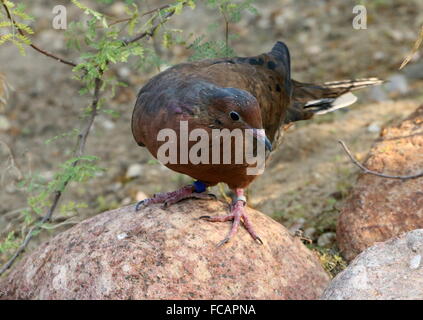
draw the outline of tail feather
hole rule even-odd
[[[370,86],[383,84],[385,82],[384,81],[377,78],[362,78],[364,79],[346,80],[326,82],[325,82],[323,86],[329,89],[339,89],[337,90],[343,89],[349,91],[357,90]]]
[[[350,92],[348,92],[336,98],[325,98],[318,100],[310,101],[304,105],[304,109],[316,115],[326,114],[326,113],[334,111],[338,109],[346,107],[356,102],[358,98]]]
[[[350,92],[352,91],[362,89],[367,87],[384,83],[382,80],[375,78],[368,78],[364,79],[347,80],[327,82],[321,85],[303,83],[293,80],[292,81],[294,87],[292,97],[293,102],[288,109],[287,115],[285,123],[289,123],[294,121],[305,120],[317,115],[324,114],[351,105],[357,101],[357,97]]]

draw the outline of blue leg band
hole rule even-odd
[[[194,188],[194,192],[199,193],[205,192],[207,188],[207,185],[204,183],[200,181],[195,181],[193,184]]]

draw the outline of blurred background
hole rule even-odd
[[[236,55],[247,56],[269,51],[277,40],[285,41],[291,50],[293,78],[306,82],[320,82],[367,77],[378,77],[390,81],[381,87],[363,90],[354,106],[292,126],[286,133],[283,144],[273,153],[266,170],[248,189],[249,205],[280,221],[294,233],[298,230],[317,248],[325,248],[336,252],[335,237],[336,218],[343,200],[353,185],[358,173],[336,141],[343,139],[361,162],[385,125],[399,121],[415,110],[422,101],[423,62],[418,51],[407,67],[399,72],[401,63],[411,50],[423,23],[423,2],[419,0],[336,1],[332,0],[262,0],[251,3],[257,12],[243,11],[238,23],[229,23],[229,44]],[[149,78],[171,65],[188,60],[195,54],[192,43],[201,36],[201,41],[225,41],[225,22],[218,10],[208,7],[206,1],[198,1],[195,10],[186,7],[180,15],[175,15],[158,34],[178,28],[176,40],[164,46],[161,35],[143,42],[154,54],[154,59],[114,65],[111,71],[126,87],[117,88],[116,95],[103,103],[114,113],[101,113],[97,117],[87,143],[86,153],[100,158],[98,165],[105,170],[85,183],[72,182],[62,198],[51,227],[30,244],[31,249],[48,237],[92,215],[138,201],[162,191],[169,191],[191,182],[190,178],[171,171],[161,165],[144,149],[137,146],[131,134],[130,121],[137,92]],[[25,229],[23,209],[28,208],[27,199],[35,190],[19,188],[19,181],[34,174],[44,183],[50,181],[62,163],[70,158],[75,145],[74,130],[82,127],[81,111],[90,104],[90,95],[79,95],[80,83],[72,78],[71,68],[50,59],[29,48],[23,57],[14,45],[6,44],[0,46],[0,169],[0,242],[12,233],[17,240]],[[35,17],[31,25],[35,32],[31,38],[39,47],[78,62],[78,52],[67,48],[65,31],[52,29],[53,7],[61,3],[67,8],[68,21],[84,21],[85,15],[68,1],[41,1],[28,1],[26,11]],[[86,1],[84,4],[117,19],[127,16],[124,1]],[[355,16],[353,9],[357,4],[365,5],[367,12],[367,29],[353,29],[352,22]],[[136,2],[142,13],[166,4],[170,1],[141,0]],[[12,241],[10,247],[0,246],[0,263],[4,263],[13,251]],[[214,188],[215,193],[222,197],[222,189]]]

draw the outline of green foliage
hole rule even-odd
[[[53,142],[63,138],[74,137],[78,135],[79,133],[80,132],[76,129],[73,129],[73,130],[55,136],[45,141],[45,144],[49,144]]]
[[[327,249],[315,247],[309,245],[308,247],[314,251],[318,256],[321,264],[325,270],[333,279],[336,275],[340,272],[344,270],[347,266],[347,262],[342,258],[338,251],[331,249]]]
[[[58,192],[63,192],[67,184],[72,181],[81,182],[87,181],[87,180],[103,170],[95,165],[99,158],[92,156],[82,156],[77,158],[71,158],[59,166],[60,170],[56,173],[51,181],[46,181],[38,175],[33,175],[20,182],[19,187],[32,195],[27,198],[28,205],[32,211],[38,215],[42,215],[45,214],[45,210],[51,205],[51,194]],[[24,212],[27,216],[27,220],[30,224],[32,221],[28,212]]]
[[[68,216],[72,214],[78,213],[78,209],[88,208],[88,204],[83,202],[79,203],[72,201],[70,201],[66,203],[61,205],[59,210],[62,216]]]
[[[25,33],[30,35],[34,33],[32,28],[27,24],[34,19],[25,12],[25,5],[23,4],[16,5],[15,3],[9,0],[4,0],[3,3],[7,8],[12,19],[13,19],[14,23],[9,19],[6,12],[0,11],[0,30],[5,28],[8,31],[0,33],[0,46],[7,42],[14,44],[18,49],[22,55],[25,55],[25,46],[32,44],[30,40],[25,34]],[[22,32],[22,35],[18,30],[19,28]]]
[[[5,239],[1,242],[0,243],[0,254],[6,253],[19,247],[19,239],[16,239],[15,234],[14,236],[14,231],[10,232],[9,232]]]
[[[253,14],[257,14],[257,10],[252,4],[256,0],[249,0],[237,1],[237,2],[229,0],[208,0],[207,3],[212,8],[218,8],[228,21],[234,23],[239,22],[242,16],[242,11],[247,10]]]
[[[203,41],[206,37],[203,35],[198,37],[190,44],[188,48],[193,50],[194,52],[190,59],[191,61],[212,58],[218,58],[231,57],[236,55],[235,51],[229,46],[229,39],[235,35],[230,36],[230,29],[229,24],[239,22],[242,16],[242,13],[246,10],[253,14],[257,14],[257,11],[252,4],[255,0],[244,0],[240,1],[222,0],[208,0],[207,5],[213,9],[217,9],[223,18],[224,22],[223,24],[225,28],[224,32],[225,36],[225,40],[207,41]],[[216,28],[219,24],[213,24],[211,28]]]
[[[234,56],[236,55],[233,49],[227,46],[225,41],[220,40],[216,41],[212,41],[202,42],[205,36],[203,36],[194,40],[194,42],[188,47],[194,51],[194,54],[190,58],[191,61],[212,58],[221,58]]]

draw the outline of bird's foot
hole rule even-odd
[[[263,242],[257,234],[254,229],[246,213],[245,207],[246,203],[245,197],[240,195],[231,206],[231,214],[224,216],[203,216],[199,218],[212,222],[224,222],[232,220],[232,224],[231,229],[227,236],[217,245],[219,247],[229,242],[231,238],[235,235],[238,229],[241,219],[245,228],[254,240],[259,243],[263,245]]]
[[[194,198],[199,199],[212,200],[216,200],[216,196],[213,194],[209,194],[205,192],[207,190],[202,185],[198,186],[197,182],[192,185],[185,186],[178,190],[172,192],[160,193],[155,194],[152,198],[145,199],[137,203],[135,209],[137,212],[140,208],[145,207],[151,204],[163,203],[163,208],[167,208],[169,206],[185,199]]]

